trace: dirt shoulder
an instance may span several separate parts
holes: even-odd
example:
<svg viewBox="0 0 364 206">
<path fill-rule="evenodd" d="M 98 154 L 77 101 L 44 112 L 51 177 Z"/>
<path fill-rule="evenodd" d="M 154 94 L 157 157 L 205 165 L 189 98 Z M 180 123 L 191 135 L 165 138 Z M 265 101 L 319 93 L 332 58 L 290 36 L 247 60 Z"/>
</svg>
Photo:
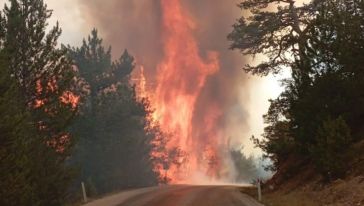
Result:
<svg viewBox="0 0 364 206">
<path fill-rule="evenodd" d="M 291 191 L 284 191 L 280 190 L 272 191 L 266 191 L 263 197 L 263 203 L 268 206 L 317 206 L 325 205 L 336 206 L 360 206 L 364 205 L 364 176 L 358 176 L 356 177 L 351 177 L 344 180 L 338 180 L 326 185 L 314 181 L 306 184 Z"/>
<path fill-rule="evenodd" d="M 286 175 L 282 178 L 283 174 L 279 173 L 271 180 L 264 185 L 263 194 L 263 203 L 267 206 L 319 206 L 323 205 L 328 206 L 364 206 L 364 141 L 357 144 L 351 149 L 356 154 L 354 159 L 350 163 L 350 170 L 348 170 L 345 178 L 336 180 L 329 183 L 324 183 L 319 175 L 316 174 L 310 165 L 301 166 L 299 171 L 295 171 L 295 174 Z M 241 192 L 247 193 L 256 198 L 257 193 L 255 188 L 251 188 Z M 276 183 L 278 179 L 280 183 Z"/>
</svg>

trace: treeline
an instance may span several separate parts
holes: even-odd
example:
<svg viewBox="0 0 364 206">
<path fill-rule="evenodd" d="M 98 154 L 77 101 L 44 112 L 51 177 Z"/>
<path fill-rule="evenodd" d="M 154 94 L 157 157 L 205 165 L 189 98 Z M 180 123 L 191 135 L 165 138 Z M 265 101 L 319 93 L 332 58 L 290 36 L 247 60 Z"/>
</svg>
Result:
<svg viewBox="0 0 364 206">
<path fill-rule="evenodd" d="M 247 0 L 238 5 L 245 11 L 249 11 L 250 15 L 240 18 L 228 38 L 232 42 L 231 49 L 238 49 L 245 55 L 251 55 L 264 54 L 268 59 L 255 65 L 248 65 L 243 69 L 247 72 L 257 75 L 276 74 L 283 70 L 289 69 L 292 77 L 283 81 L 286 90 L 276 99 L 271 101 L 270 109 L 264 117 L 267 126 L 264 133 L 264 140 L 254 139 L 257 144 L 274 163 L 270 169 L 279 171 L 286 160 L 303 161 L 314 164 L 317 170 L 328 180 L 344 176 L 349 167 L 348 163 L 352 157 L 350 146 L 356 142 L 363 140 L 364 136 L 363 124 L 364 120 L 364 57 L 364 0 L 313 0 L 303 5 L 299 5 L 293 0 L 282 1 L 274 0 L 269 1 Z"/>
<path fill-rule="evenodd" d="M 132 72 L 135 66 L 134 59 L 126 50 L 117 61 L 112 61 L 110 48 L 105 49 L 95 29 L 81 47 L 58 46 L 57 41 L 61 34 L 60 26 L 49 27 L 47 22 L 52 13 L 41 0 L 10 0 L 0 14 L 0 205 L 8 206 L 13 205 L 64 205 L 66 201 L 80 193 L 80 182 L 85 181 L 89 194 L 94 195 L 132 187 L 137 187 L 157 184 L 157 179 L 152 170 L 149 154 L 151 147 L 149 143 L 156 133 L 146 131 L 150 111 L 147 100 L 137 98 L 134 87 L 130 82 Z"/>
</svg>

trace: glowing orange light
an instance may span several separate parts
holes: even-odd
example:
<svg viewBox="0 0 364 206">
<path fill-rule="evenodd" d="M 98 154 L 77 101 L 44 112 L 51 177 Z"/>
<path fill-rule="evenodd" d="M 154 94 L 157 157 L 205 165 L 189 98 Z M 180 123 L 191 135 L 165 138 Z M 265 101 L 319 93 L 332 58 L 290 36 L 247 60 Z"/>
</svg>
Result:
<svg viewBox="0 0 364 206">
<path fill-rule="evenodd" d="M 78 106 L 80 99 L 80 97 L 69 91 L 64 92 L 63 94 L 60 98 L 60 99 L 62 103 L 72 105 L 70 106 L 74 109 Z"/>
<path fill-rule="evenodd" d="M 219 108 L 214 106 L 206 105 L 209 111 L 201 125 L 205 125 L 206 128 L 198 132 L 194 129 L 193 120 L 197 99 L 199 97 L 208 77 L 219 70 L 218 52 L 207 52 L 206 58 L 201 57 L 197 42 L 193 34 L 195 28 L 195 24 L 193 20 L 182 6 L 180 0 L 161 0 L 162 10 L 163 14 L 162 21 L 162 31 L 164 47 L 164 57 L 158 66 L 156 82 L 156 86 L 154 90 L 149 92 L 148 96 L 151 102 L 154 112 L 152 116 L 153 121 L 157 121 L 163 133 L 168 134 L 168 139 L 163 139 L 163 136 L 159 136 L 151 143 L 156 149 L 151 152 L 152 159 L 160 159 L 160 162 L 156 161 L 154 164 L 155 171 L 159 173 L 161 179 L 167 178 L 171 183 L 183 183 L 187 182 L 191 172 L 200 171 L 210 176 L 217 176 L 221 166 L 218 148 L 217 135 L 214 127 L 218 117 L 221 113 Z M 140 87 L 145 88 L 145 83 L 142 81 Z M 162 164 L 168 162 L 168 167 Z M 162 151 L 159 147 L 164 145 Z"/>
</svg>

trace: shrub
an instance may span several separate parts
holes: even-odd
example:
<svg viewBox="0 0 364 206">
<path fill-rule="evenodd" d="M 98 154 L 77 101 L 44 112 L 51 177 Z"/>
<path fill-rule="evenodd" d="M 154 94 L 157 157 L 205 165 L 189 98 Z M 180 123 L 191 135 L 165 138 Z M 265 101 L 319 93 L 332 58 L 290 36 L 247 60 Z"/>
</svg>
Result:
<svg viewBox="0 0 364 206">
<path fill-rule="evenodd" d="M 338 117 L 340 118 L 334 119 L 330 118 L 323 122 L 319 128 L 316 135 L 316 145 L 312 146 L 310 150 L 312 158 L 317 168 L 327 180 L 340 177 L 344 175 L 348 165 L 347 165 L 346 161 L 348 157 L 348 147 L 350 146 L 351 140 L 350 128 L 342 117 Z"/>
</svg>

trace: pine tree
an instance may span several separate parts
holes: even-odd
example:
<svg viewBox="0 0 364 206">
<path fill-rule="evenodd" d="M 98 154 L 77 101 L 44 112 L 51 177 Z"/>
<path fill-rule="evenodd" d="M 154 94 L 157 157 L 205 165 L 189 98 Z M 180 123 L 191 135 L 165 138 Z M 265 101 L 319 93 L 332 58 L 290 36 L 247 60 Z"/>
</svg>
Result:
<svg viewBox="0 0 364 206">
<path fill-rule="evenodd" d="M 134 87 L 130 83 L 131 74 L 135 66 L 135 59 L 125 50 L 119 59 L 113 62 L 111 59 L 111 49 L 104 47 L 96 29 L 94 29 L 88 39 L 83 41 L 81 48 L 73 48 L 68 46 L 69 54 L 74 61 L 85 84 L 84 88 L 88 91 L 84 97 L 85 101 L 81 105 L 81 114 L 73 126 L 72 129 L 75 135 L 79 137 L 79 141 L 75 148 L 72 158 L 72 164 L 80 167 L 80 181 L 85 181 L 92 195 L 101 194 L 131 187 L 146 186 L 155 184 L 155 175 L 152 170 L 149 158 L 150 147 L 149 143 L 153 136 L 145 131 L 147 124 L 148 106 L 146 102 L 137 99 Z"/>
<path fill-rule="evenodd" d="M 310 28 L 309 19 L 313 14 L 313 5 L 309 4 L 301 6 L 297 5 L 296 1 L 292 0 L 283 1 L 279 0 L 247 0 L 239 4 L 239 7 L 251 15 L 241 17 L 233 27 L 233 31 L 229 34 L 228 39 L 232 42 L 230 48 L 240 50 L 245 55 L 250 55 L 254 56 L 260 54 L 264 54 L 269 59 L 256 65 L 247 65 L 244 67 L 245 71 L 259 75 L 266 75 L 270 73 L 278 73 L 287 66 L 291 68 L 293 72 L 297 72 L 303 76 L 308 75 L 310 68 L 307 59 L 307 47 L 309 40 L 307 34 Z"/>
<path fill-rule="evenodd" d="M 2 148 L 4 159 L 4 171 L 10 174 L 2 176 L 5 180 L 0 183 L 8 184 L 9 188 L 3 187 L 9 191 L 1 200 L 8 201 L 5 205 L 61 205 L 65 200 L 68 184 L 71 179 L 71 170 L 65 165 L 65 161 L 69 154 L 73 139 L 69 135 L 67 130 L 70 122 L 77 111 L 77 97 L 73 91 L 77 85 L 71 62 L 65 54 L 65 50 L 56 49 L 57 41 L 61 31 L 58 24 L 47 34 L 47 21 L 51 14 L 42 0 L 10 0 L 10 6 L 5 6 L 4 12 L 0 19 L 0 48 L 5 65 L 1 67 L 1 84 L 9 83 L 9 86 L 0 87 L 4 90 L 0 113 L 5 116 L 6 123 L 1 125 L 7 132 L 2 133 L 5 143 Z M 8 112 L 5 107 L 9 107 Z"/>
<path fill-rule="evenodd" d="M 15 78 L 11 76 L 11 73 L 3 51 L 0 51 L 0 116 L 0 158 L 1 162 L 0 169 L 0 197 L 0 205 L 25 205 L 33 200 L 36 205 L 35 198 L 32 194 L 34 191 L 34 187 L 28 177 L 31 175 L 31 156 L 27 155 L 30 150 L 28 145 L 32 145 L 32 139 L 30 138 L 32 133 L 28 123 L 29 119 L 29 115 L 22 104 L 21 105 L 22 99 Z"/>
<path fill-rule="evenodd" d="M 328 171 L 337 177 L 343 174 L 347 159 L 336 158 L 335 153 L 339 151 L 345 155 L 349 149 L 350 142 L 361 140 L 363 136 L 363 126 L 364 108 L 362 103 L 364 98 L 363 65 L 362 55 L 364 46 L 364 22 L 363 18 L 364 10 L 364 2 L 360 0 L 331 0 L 325 1 L 313 0 L 302 6 L 296 6 L 296 2 L 292 0 L 283 1 L 273 0 L 249 0 L 241 3 L 240 7 L 251 12 L 250 16 L 241 18 L 234 26 L 233 32 L 228 36 L 232 43 L 231 48 L 240 50 L 243 54 L 254 55 L 264 54 L 269 59 L 253 66 L 248 66 L 244 69 L 252 74 L 264 75 L 278 72 L 285 68 L 290 69 L 292 78 L 283 81 L 286 89 L 277 99 L 271 101 L 271 106 L 265 120 L 268 125 L 263 135 L 266 139 L 262 141 L 255 140 L 257 144 L 273 160 L 275 170 L 291 155 L 316 163 L 318 171 L 326 175 Z M 344 134 L 339 133 L 337 128 L 342 129 Z M 336 168 L 333 163 L 334 158 L 338 166 Z"/>
</svg>

